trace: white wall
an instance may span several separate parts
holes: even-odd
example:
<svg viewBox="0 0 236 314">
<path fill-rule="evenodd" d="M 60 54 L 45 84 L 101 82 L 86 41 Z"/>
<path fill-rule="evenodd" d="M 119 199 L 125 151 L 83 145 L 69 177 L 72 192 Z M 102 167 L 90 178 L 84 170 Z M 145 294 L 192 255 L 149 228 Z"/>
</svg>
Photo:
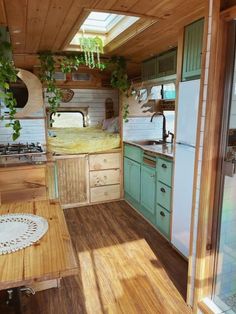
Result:
<svg viewBox="0 0 236 314">
<path fill-rule="evenodd" d="M 119 100 L 118 91 L 109 89 L 73 89 L 74 93 L 75 93 L 73 99 L 68 103 L 62 103 L 61 106 L 66 107 L 88 107 L 89 117 L 90 126 L 96 126 L 97 124 L 101 124 L 105 117 L 105 100 L 111 97 L 114 103 L 114 107 L 115 115 L 119 115 Z M 16 140 L 17 144 L 19 142 L 24 143 L 39 142 L 46 145 L 45 128 L 45 123 L 43 110 L 33 115 L 39 119 L 34 119 L 20 120 L 22 128 L 21 132 L 21 136 Z M 12 139 L 12 128 L 6 128 L 5 125 L 8 121 L 0 121 L 0 144 L 14 143 Z M 7 109 L 3 108 L 0 110 L 4 111 Z M 46 97 L 45 99 L 45 104 L 47 105 Z"/>
<path fill-rule="evenodd" d="M 155 117 L 151 123 L 150 121 L 151 117 L 142 117 L 128 118 L 129 121 L 123 123 L 123 139 L 126 140 L 131 140 L 154 139 L 161 139 L 162 137 L 162 122 L 163 120 L 161 116 L 159 117 Z M 165 113 L 166 119 L 166 126 L 167 132 L 170 131 L 174 133 L 174 121 L 175 117 L 174 112 L 170 112 L 166 111 Z"/>
<path fill-rule="evenodd" d="M 107 98 L 111 98 L 113 100 L 114 106 L 115 115 L 118 116 L 119 112 L 119 98 L 117 90 L 107 89 L 73 89 L 74 93 L 72 100 L 68 103 L 62 103 L 60 107 L 89 107 L 88 111 L 89 117 L 89 126 L 96 126 L 97 124 L 101 124 L 105 117 L 105 102 Z M 48 105 L 47 100 L 46 101 L 46 105 Z"/>
</svg>

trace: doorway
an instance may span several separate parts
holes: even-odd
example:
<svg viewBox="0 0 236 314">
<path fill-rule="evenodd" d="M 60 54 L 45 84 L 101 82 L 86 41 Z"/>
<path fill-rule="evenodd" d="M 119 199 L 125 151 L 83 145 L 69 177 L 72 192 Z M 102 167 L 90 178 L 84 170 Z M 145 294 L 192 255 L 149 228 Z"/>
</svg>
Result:
<svg viewBox="0 0 236 314">
<path fill-rule="evenodd" d="M 213 298 L 214 302 L 224 311 L 233 311 L 229 313 L 236 313 L 236 52 L 235 45 L 236 39 L 235 22 L 233 22 L 230 29 L 231 42 L 228 57 L 228 63 L 226 71 L 226 75 L 224 103 L 222 118 L 222 127 L 220 151 L 220 158 L 218 170 L 218 177 L 217 198 L 216 203 L 218 220 L 216 234 L 216 243 L 217 251 L 215 265 Z"/>
</svg>

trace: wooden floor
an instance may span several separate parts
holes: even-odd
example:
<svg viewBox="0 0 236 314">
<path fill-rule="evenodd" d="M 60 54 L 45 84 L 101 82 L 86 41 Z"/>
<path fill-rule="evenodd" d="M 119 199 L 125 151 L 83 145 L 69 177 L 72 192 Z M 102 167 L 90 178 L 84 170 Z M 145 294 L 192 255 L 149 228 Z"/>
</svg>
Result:
<svg viewBox="0 0 236 314">
<path fill-rule="evenodd" d="M 86 313 L 90 314 L 105 313 L 145 313 L 166 314 L 175 313 L 182 314 L 190 312 L 184 301 L 187 282 L 187 264 L 154 229 L 131 208 L 125 201 L 65 210 L 65 214 L 69 229 L 80 266 L 80 276 L 62 279 L 62 288 L 39 292 L 35 296 L 22 298 L 22 309 L 24 314 L 58 314 L 81 314 Z"/>
</svg>

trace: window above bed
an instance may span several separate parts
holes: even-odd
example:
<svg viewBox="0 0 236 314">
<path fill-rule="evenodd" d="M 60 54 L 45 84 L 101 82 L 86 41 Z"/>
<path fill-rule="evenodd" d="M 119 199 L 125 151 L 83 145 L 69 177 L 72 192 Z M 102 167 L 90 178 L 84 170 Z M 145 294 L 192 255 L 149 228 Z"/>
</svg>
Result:
<svg viewBox="0 0 236 314">
<path fill-rule="evenodd" d="M 56 114 L 48 112 L 47 111 L 48 122 L 48 127 L 59 128 L 82 128 L 87 126 L 88 124 L 88 107 L 83 107 L 65 108 L 62 107 L 58 108 L 58 112 Z"/>
<path fill-rule="evenodd" d="M 73 127 L 80 128 L 84 127 L 84 115 L 80 112 L 59 112 L 61 113 L 52 114 L 51 119 L 51 126 L 53 127 L 60 128 L 64 128 Z"/>
</svg>

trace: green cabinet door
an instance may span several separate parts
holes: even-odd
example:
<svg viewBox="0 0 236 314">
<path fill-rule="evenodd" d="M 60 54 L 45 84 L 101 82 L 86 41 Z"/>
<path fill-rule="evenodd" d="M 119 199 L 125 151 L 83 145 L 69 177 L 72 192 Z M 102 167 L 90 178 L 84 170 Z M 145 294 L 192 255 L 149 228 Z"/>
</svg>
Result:
<svg viewBox="0 0 236 314">
<path fill-rule="evenodd" d="M 201 59 L 203 39 L 204 22 L 204 18 L 199 20 L 185 27 L 184 38 L 184 53 L 183 62 L 182 81 L 187 80 L 196 79 L 200 77 L 201 71 Z"/>
<path fill-rule="evenodd" d="M 141 172 L 141 168 L 140 164 L 125 157 L 124 160 L 124 186 L 125 192 L 129 194 L 135 201 L 139 202 L 140 200 L 140 188 Z"/>
<path fill-rule="evenodd" d="M 128 193 L 129 195 L 130 189 L 130 172 L 131 164 L 131 160 L 125 157 L 124 158 L 124 189 L 125 193 Z"/>
<path fill-rule="evenodd" d="M 156 185 L 156 169 L 145 165 L 142 165 L 141 170 L 141 204 L 146 210 L 152 214 L 155 214 L 155 205 Z"/>
</svg>

